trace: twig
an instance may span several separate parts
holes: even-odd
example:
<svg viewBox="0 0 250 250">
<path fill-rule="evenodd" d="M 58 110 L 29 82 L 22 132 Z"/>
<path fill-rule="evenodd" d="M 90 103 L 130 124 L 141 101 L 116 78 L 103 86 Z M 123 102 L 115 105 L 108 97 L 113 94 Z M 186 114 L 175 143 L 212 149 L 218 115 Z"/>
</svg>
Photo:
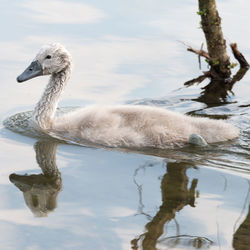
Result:
<svg viewBox="0 0 250 250">
<path fill-rule="evenodd" d="M 245 202 L 244 202 L 242 210 L 234 225 L 233 230 L 234 234 L 236 232 L 236 228 L 237 224 L 240 220 L 243 214 L 245 209 L 250 196 L 249 197 L 250 191 L 250 182 L 248 179 L 248 185 L 249 185 L 245 200 Z"/>
<path fill-rule="evenodd" d="M 198 55 L 199 68 L 201 71 L 201 57 L 202 56 Z M 203 48 L 204 42 L 203 44 L 202 42 L 200 50 L 200 52 Z"/>
<path fill-rule="evenodd" d="M 200 56 L 204 57 L 209 60 L 210 60 L 210 58 L 207 52 L 202 49 L 198 50 L 195 49 L 190 46 L 187 48 L 187 50 L 196 54 L 200 57 Z"/>
<path fill-rule="evenodd" d="M 163 238 L 157 241 L 161 243 L 162 242 L 169 239 L 182 238 L 190 238 L 190 239 L 194 238 L 198 238 L 203 240 L 207 242 L 211 245 L 215 243 L 214 242 L 208 238 L 207 237 L 197 236 L 182 234 L 184 235 L 171 236 Z"/>
<path fill-rule="evenodd" d="M 210 57 L 208 53 L 204 50 L 203 49 L 203 42 L 200 49 L 201 50 L 197 50 L 192 47 L 191 46 L 186 44 L 186 43 L 182 41 L 178 41 L 180 42 L 187 47 L 187 50 L 196 54 L 200 57 L 201 57 L 201 56 L 206 58 L 206 59 L 210 60 Z"/>
</svg>

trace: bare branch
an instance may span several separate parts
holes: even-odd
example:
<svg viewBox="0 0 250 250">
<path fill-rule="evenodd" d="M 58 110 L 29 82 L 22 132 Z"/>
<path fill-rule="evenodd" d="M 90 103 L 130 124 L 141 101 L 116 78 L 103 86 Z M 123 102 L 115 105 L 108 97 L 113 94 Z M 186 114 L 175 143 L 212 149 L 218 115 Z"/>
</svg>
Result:
<svg viewBox="0 0 250 250">
<path fill-rule="evenodd" d="M 188 47 L 187 50 L 196 54 L 200 57 L 200 56 L 204 57 L 209 60 L 210 60 L 210 58 L 208 54 L 204 49 L 203 51 L 203 44 L 202 42 L 201 49 L 199 50 L 197 50 L 192 47 L 191 46 L 186 44 L 186 43 L 182 41 L 178 41 L 180 42 L 187 47 Z"/>
<path fill-rule="evenodd" d="M 210 58 L 207 52 L 202 49 L 198 50 L 195 49 L 190 46 L 188 46 L 187 50 L 196 54 L 199 56 L 205 57 L 206 59 L 210 60 Z"/>
<path fill-rule="evenodd" d="M 199 66 L 200 71 L 201 69 L 201 56 L 199 54 L 198 58 Z M 200 52 L 203 48 L 204 42 L 203 44 L 202 42 L 200 50 Z"/>
<path fill-rule="evenodd" d="M 234 56 L 239 63 L 241 68 L 249 68 L 249 66 L 250 66 L 245 58 L 239 50 L 238 51 L 237 43 L 231 43 L 230 46 L 232 50 Z"/>
</svg>

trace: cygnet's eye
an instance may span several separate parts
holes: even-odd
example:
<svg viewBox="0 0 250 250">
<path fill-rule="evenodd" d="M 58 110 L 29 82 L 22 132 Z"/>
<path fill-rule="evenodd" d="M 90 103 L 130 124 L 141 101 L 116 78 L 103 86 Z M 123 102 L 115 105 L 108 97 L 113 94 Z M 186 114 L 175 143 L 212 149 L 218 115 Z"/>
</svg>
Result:
<svg viewBox="0 0 250 250">
<path fill-rule="evenodd" d="M 47 55 L 46 58 L 47 59 L 51 59 L 51 55 Z"/>
</svg>

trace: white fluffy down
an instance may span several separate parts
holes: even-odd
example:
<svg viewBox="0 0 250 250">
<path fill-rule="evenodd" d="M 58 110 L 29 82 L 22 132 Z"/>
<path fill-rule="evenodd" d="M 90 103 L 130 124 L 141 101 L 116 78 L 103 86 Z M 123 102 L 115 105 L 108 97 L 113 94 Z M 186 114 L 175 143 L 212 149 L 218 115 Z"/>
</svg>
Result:
<svg viewBox="0 0 250 250">
<path fill-rule="evenodd" d="M 44 92 L 33 113 L 32 120 L 36 128 L 61 138 L 77 142 L 86 141 L 98 144 L 114 147 L 143 147 L 166 148 L 177 146 L 182 146 L 189 142 L 199 145 L 196 141 L 202 141 L 202 144 L 225 141 L 238 137 L 239 131 L 235 127 L 222 121 L 208 119 L 206 118 L 196 118 L 176 113 L 157 107 L 124 105 L 122 106 L 108 106 L 104 107 L 100 106 L 95 106 L 89 107 L 58 117 L 54 116 L 60 96 L 70 76 L 72 64 L 70 55 L 66 49 L 60 44 L 54 43 L 45 46 L 41 49 L 35 58 L 35 62 L 42 68 L 43 75 L 51 74 L 49 82 Z M 29 70 L 24 71 L 26 80 L 33 78 L 35 76 L 27 75 L 31 68 L 28 67 Z"/>
<path fill-rule="evenodd" d="M 69 138 L 78 138 L 103 145 L 114 147 L 144 147 L 167 148 L 178 146 L 182 146 L 187 143 L 191 134 L 197 134 L 201 136 L 209 143 L 213 143 L 225 141 L 236 138 L 239 134 L 239 130 L 232 125 L 222 121 L 205 118 L 197 118 L 177 113 L 156 107 L 142 106 L 123 105 L 114 107 L 110 106 L 94 106 L 83 108 L 62 116 L 55 118 L 52 131 L 61 133 Z"/>
</svg>

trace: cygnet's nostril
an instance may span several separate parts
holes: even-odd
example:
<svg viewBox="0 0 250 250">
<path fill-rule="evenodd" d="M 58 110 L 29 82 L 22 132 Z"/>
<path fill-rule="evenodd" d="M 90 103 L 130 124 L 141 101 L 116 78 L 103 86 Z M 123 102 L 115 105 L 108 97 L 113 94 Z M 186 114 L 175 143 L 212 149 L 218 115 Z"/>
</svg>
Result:
<svg viewBox="0 0 250 250">
<path fill-rule="evenodd" d="M 33 70 L 32 66 L 30 69 L 29 67 L 29 71 L 32 71 Z"/>
</svg>

